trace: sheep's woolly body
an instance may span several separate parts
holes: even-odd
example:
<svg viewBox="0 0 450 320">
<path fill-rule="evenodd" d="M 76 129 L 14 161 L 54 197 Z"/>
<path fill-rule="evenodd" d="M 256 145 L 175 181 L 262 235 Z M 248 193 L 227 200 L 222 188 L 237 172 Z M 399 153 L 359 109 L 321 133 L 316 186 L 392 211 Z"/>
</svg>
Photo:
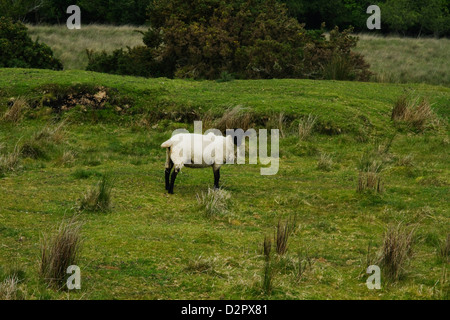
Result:
<svg viewBox="0 0 450 320">
<path fill-rule="evenodd" d="M 183 133 L 172 136 L 172 137 L 161 145 L 162 148 L 167 148 L 166 168 L 169 168 L 169 161 L 172 160 L 175 170 L 179 171 L 184 166 L 194 168 L 203 168 L 212 166 L 214 170 L 219 169 L 222 164 L 234 162 L 234 146 L 232 136 L 222 137 L 224 136 L 217 136 L 212 133 L 206 135 Z"/>
</svg>

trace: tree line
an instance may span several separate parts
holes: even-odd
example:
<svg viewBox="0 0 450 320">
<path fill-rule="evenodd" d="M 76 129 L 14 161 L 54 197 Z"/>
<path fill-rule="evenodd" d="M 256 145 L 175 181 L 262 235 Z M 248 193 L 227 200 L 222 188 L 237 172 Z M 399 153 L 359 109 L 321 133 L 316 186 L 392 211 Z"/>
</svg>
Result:
<svg viewBox="0 0 450 320">
<path fill-rule="evenodd" d="M 377 4 L 381 7 L 382 29 L 378 32 L 385 33 L 396 33 L 411 36 L 432 35 L 437 37 L 450 35 L 450 0 L 381 0 L 377 1 L 357 0 L 277 0 L 286 5 L 289 15 L 305 25 L 306 29 L 318 29 L 324 21 L 329 30 L 337 26 L 342 30 L 352 25 L 357 32 L 367 31 L 366 22 L 369 15 L 365 11 L 370 4 Z M 151 18 L 152 12 L 161 7 L 171 8 L 174 2 L 169 0 L 27 0 L 0 0 L 0 15 L 24 22 L 58 24 L 65 23 L 68 16 L 66 10 L 68 6 L 75 4 L 81 8 L 83 24 L 97 23 L 119 25 L 128 24 L 133 25 L 154 24 Z M 205 0 L 194 3 L 202 10 L 210 10 L 220 4 L 240 4 L 240 0 Z M 194 5 L 189 1 L 185 1 L 180 5 L 174 5 L 173 10 L 177 10 L 176 6 L 192 11 L 188 7 Z M 254 8 L 258 7 L 263 0 L 253 0 Z"/>
</svg>

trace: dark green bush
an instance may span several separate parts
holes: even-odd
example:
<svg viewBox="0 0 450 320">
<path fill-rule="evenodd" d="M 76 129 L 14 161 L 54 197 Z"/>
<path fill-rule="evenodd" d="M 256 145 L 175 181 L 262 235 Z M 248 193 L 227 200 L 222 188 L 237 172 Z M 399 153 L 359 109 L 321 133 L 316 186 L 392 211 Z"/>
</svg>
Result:
<svg viewBox="0 0 450 320">
<path fill-rule="evenodd" d="M 180 0 L 163 0 L 152 2 L 149 13 L 152 28 L 143 34 L 145 46 L 118 50 L 111 54 L 88 51 L 89 62 L 88 70 L 108 73 L 158 77 L 159 76 L 201 79 L 219 79 L 224 71 L 243 79 L 284 78 L 302 78 L 352 80 L 367 80 L 370 74 L 369 67 L 361 56 L 351 51 L 356 46 L 357 38 L 350 36 L 351 29 L 341 32 L 336 28 L 331 32 L 329 41 L 323 34 L 325 30 L 307 31 L 296 19 L 289 17 L 285 6 L 274 0 L 263 1 L 249 0 L 220 1 L 216 0 L 194 0 L 187 3 Z"/>
<path fill-rule="evenodd" d="M 53 56 L 52 50 L 46 45 L 37 41 L 33 42 L 27 33 L 27 29 L 21 22 L 14 22 L 10 19 L 2 17 L 0 19 L 0 67 L 8 67 L 12 68 L 16 67 L 25 68 L 32 68 L 61 70 L 63 67 L 61 62 Z"/>
</svg>

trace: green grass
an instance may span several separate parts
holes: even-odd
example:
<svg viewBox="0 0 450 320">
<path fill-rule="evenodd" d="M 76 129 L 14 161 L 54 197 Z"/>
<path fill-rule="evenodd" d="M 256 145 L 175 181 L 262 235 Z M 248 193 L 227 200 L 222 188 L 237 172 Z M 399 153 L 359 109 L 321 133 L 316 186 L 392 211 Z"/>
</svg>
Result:
<svg viewBox="0 0 450 320">
<path fill-rule="evenodd" d="M 65 25 L 26 25 L 33 40 L 37 39 L 49 45 L 54 52 L 55 56 L 61 60 L 65 69 L 85 69 L 88 62 L 86 49 L 93 49 L 97 51 L 104 51 L 111 52 L 116 49 L 143 45 L 142 35 L 135 30 L 144 31 L 148 29 L 144 27 L 127 26 L 91 25 L 83 25 L 81 30 L 69 30 Z"/>
<path fill-rule="evenodd" d="M 362 53 L 371 66 L 371 70 L 376 74 L 371 81 L 402 83 L 423 83 L 450 86 L 450 67 L 448 62 L 450 58 L 450 39 L 419 38 L 420 39 L 391 36 L 386 37 L 362 34 L 356 51 Z M 142 45 L 142 35 L 135 30 L 146 31 L 147 27 L 125 26 L 91 25 L 85 25 L 79 30 L 70 30 L 64 25 L 59 26 L 27 25 L 31 36 L 34 40 L 38 38 L 52 48 L 55 54 L 63 63 L 65 69 L 77 69 L 84 70 L 87 65 L 86 49 L 111 52 L 116 49 Z M 224 79 L 228 76 L 224 75 L 220 81 Z"/>
<path fill-rule="evenodd" d="M 391 110 L 396 99 L 407 90 L 429 98 L 434 110 L 443 121 L 449 117 L 450 89 L 439 86 L 296 80 L 233 81 L 221 83 L 114 76 L 81 71 L 59 72 L 17 69 L 0 69 L 0 115 L 5 112 L 9 98 L 22 96 L 29 100 L 39 99 L 42 85 L 58 84 L 64 87 L 76 84 L 103 86 L 116 89 L 115 94 L 132 102 L 128 113 L 121 114 L 107 108 L 102 119 L 73 110 L 58 116 L 42 106 L 29 110 L 20 123 L 0 122 L 0 153 L 8 153 L 46 126 L 56 127 L 63 117 L 67 119 L 62 140 L 47 150 L 47 158 L 21 158 L 16 170 L 6 173 L 0 180 L 0 264 L 5 270 L 18 264 L 25 275 L 19 287 L 27 299 L 358 299 L 448 299 L 448 285 L 435 286 L 446 264 L 439 257 L 437 243 L 446 239 L 450 224 L 448 206 L 449 166 L 448 127 L 445 123 L 438 129 L 418 134 L 390 122 Z M 159 147 L 175 128 L 193 126 L 170 119 L 184 110 L 209 111 L 217 116 L 235 105 L 241 105 L 258 118 L 283 112 L 286 119 L 291 119 L 284 129 L 286 137 L 280 141 L 280 170 L 276 176 L 261 176 L 258 165 L 225 166 L 221 171 L 223 188 L 232 195 L 227 213 L 208 218 L 195 197 L 213 186 L 212 170 L 183 169 L 176 182 L 174 195 L 167 195 L 164 186 L 165 151 Z M 56 229 L 64 219 L 78 212 L 77 204 L 88 188 L 96 184 L 103 173 L 114 178 L 109 213 L 81 212 L 83 245 L 78 264 L 81 269 L 82 291 L 69 293 L 48 288 L 38 276 L 39 245 L 42 234 Z M 400 223 L 417 229 L 412 258 L 401 280 L 391 285 L 382 281 L 382 291 L 371 291 L 365 286 L 367 247 L 372 242 L 372 251 L 380 250 L 387 226 Z M 262 245 L 265 235 L 273 236 L 279 220 L 285 221 L 295 215 L 300 226 L 289 238 L 287 252 L 275 266 L 271 295 L 266 295 L 262 287 L 265 262 Z M 398 132 L 388 152 L 382 155 L 385 162 L 383 172 L 384 192 L 380 194 L 369 192 L 357 193 L 358 165 L 363 154 L 387 144 L 394 132 Z M 318 123 L 342 129 L 340 134 L 330 135 L 315 131 L 308 141 L 298 141 L 298 118 L 316 114 Z M 312 265 L 299 278 L 295 265 L 302 252 L 307 252 Z M 334 161 L 327 172 L 316 167 L 321 154 L 329 154 Z M 58 159 L 69 149 L 75 156 L 69 167 Z M 152 120 L 151 114 L 165 115 L 165 119 L 148 123 L 142 121 L 143 115 Z M 414 160 L 405 164 L 402 159 L 409 156 Z"/>
<path fill-rule="evenodd" d="M 361 34 L 359 43 L 355 51 L 362 53 L 371 66 L 371 70 L 376 74 L 373 80 L 381 82 L 406 83 L 426 83 L 430 84 L 450 86 L 450 67 L 448 61 L 450 61 L 450 39 L 418 38 L 404 38 L 393 36 L 385 37 Z"/>
</svg>

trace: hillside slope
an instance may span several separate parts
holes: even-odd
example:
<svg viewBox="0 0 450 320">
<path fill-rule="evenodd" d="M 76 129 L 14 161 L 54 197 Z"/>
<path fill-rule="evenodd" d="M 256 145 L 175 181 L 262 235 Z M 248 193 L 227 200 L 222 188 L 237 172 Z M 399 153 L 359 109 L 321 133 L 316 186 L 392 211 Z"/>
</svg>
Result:
<svg viewBox="0 0 450 320">
<path fill-rule="evenodd" d="M 449 285 L 445 277 L 449 258 L 441 253 L 450 229 L 448 190 L 450 183 L 448 124 L 450 89 L 436 86 L 300 80 L 277 80 L 216 82 L 134 78 L 79 71 L 52 72 L 40 70 L 0 69 L 0 256 L 0 285 L 13 271 L 22 278 L 16 289 L 28 299 L 448 299 Z M 164 190 L 165 151 L 159 146 L 177 128 L 192 128 L 192 120 L 204 120 L 213 125 L 220 122 L 224 113 L 236 123 L 283 129 L 283 137 L 280 141 L 280 167 L 277 176 L 260 176 L 260 165 L 230 165 L 221 170 L 221 186 L 230 196 L 226 208 L 211 216 L 199 202 L 213 184 L 212 170 L 184 169 L 177 179 L 174 196 Z M 49 288 L 39 276 L 40 243 L 43 235 L 53 235 L 61 222 L 76 214 L 82 223 L 83 246 L 77 263 L 82 273 L 82 290 L 70 293 Z M 377 263 L 387 229 L 399 225 L 407 230 L 414 230 L 412 254 L 402 266 L 401 278 L 393 282 L 382 276 L 382 290 L 369 290 L 365 285 L 367 265 Z M 416 97 L 428 97 L 438 118 L 425 131 L 419 132 L 390 120 L 393 104 L 405 91 Z M 271 292 L 263 284 L 265 261 L 262 248 L 264 237 L 273 238 L 278 223 L 295 219 L 286 255 L 272 254 L 273 279 Z M 80 210 L 80 203 L 105 173 L 112 179 L 111 210 L 103 213 Z M 380 166 L 374 174 L 381 184 L 379 190 L 356 191 L 373 160 Z M 12 98 L 23 97 L 32 109 L 25 108 L 14 121 L 4 115 Z M 311 136 L 301 140 L 297 128 L 309 113 L 318 117 Z M 240 106 L 240 117 L 226 111 Z M 63 102 L 68 110 L 60 110 Z"/>
</svg>

